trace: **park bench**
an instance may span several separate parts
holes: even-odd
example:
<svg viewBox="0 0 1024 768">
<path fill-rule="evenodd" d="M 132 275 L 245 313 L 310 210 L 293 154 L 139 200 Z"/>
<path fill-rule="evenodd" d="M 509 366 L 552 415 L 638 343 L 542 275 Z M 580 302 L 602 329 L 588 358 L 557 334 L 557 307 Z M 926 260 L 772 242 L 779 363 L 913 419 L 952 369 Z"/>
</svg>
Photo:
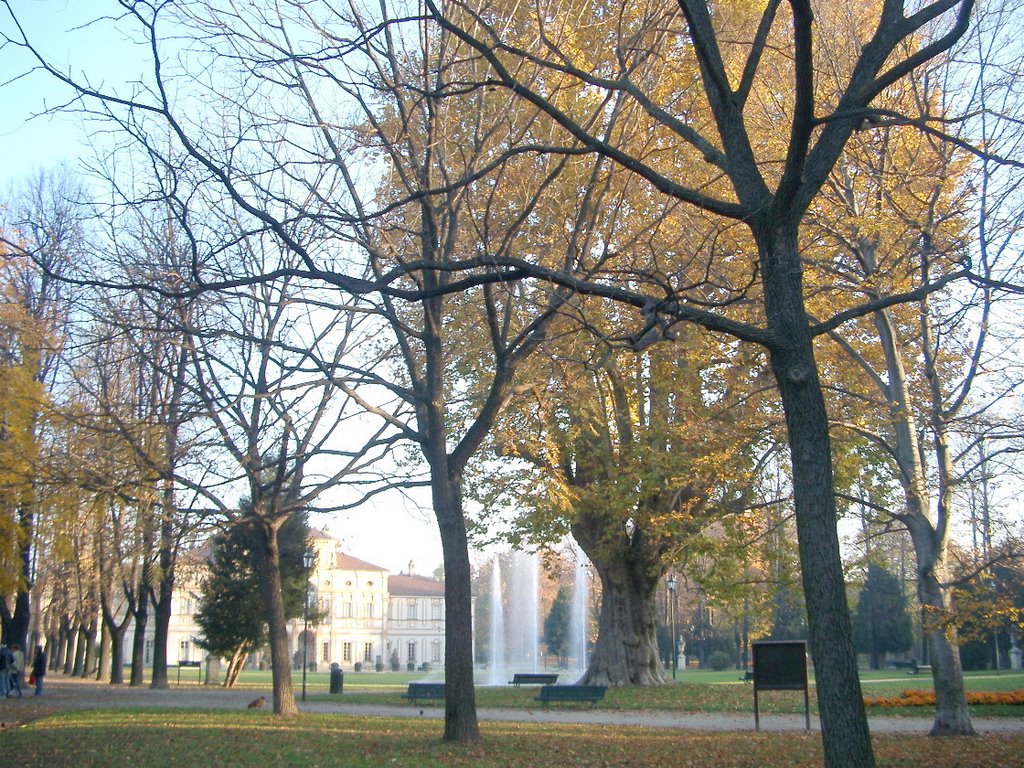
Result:
<svg viewBox="0 0 1024 768">
<path fill-rule="evenodd" d="M 606 686 L 579 685 L 544 685 L 535 700 L 540 701 L 546 706 L 551 702 L 589 702 L 593 706 L 605 696 Z"/>
<path fill-rule="evenodd" d="M 898 669 L 906 669 L 908 674 L 913 675 L 917 675 L 923 672 L 927 673 L 931 673 L 931 666 L 918 664 L 916 660 L 910 661 L 891 661 L 888 666 Z"/>
<path fill-rule="evenodd" d="M 749 682 L 753 682 L 753 670 L 746 670 L 743 676 L 739 678 L 742 681 Z"/>
<path fill-rule="evenodd" d="M 199 678 L 199 682 L 202 683 L 202 670 L 200 661 L 184 660 L 186 661 L 179 661 L 177 667 L 177 682 L 181 683 L 181 668 L 193 668 L 198 670 Z"/>
<path fill-rule="evenodd" d="M 515 673 L 513 679 L 508 682 L 518 688 L 522 685 L 554 685 L 557 681 L 558 675 L 550 673 Z"/>
<path fill-rule="evenodd" d="M 418 683 L 414 682 L 408 684 L 408 688 L 405 694 L 401 694 L 402 698 L 415 702 L 420 699 L 435 700 L 443 700 L 445 697 L 445 683 Z"/>
</svg>

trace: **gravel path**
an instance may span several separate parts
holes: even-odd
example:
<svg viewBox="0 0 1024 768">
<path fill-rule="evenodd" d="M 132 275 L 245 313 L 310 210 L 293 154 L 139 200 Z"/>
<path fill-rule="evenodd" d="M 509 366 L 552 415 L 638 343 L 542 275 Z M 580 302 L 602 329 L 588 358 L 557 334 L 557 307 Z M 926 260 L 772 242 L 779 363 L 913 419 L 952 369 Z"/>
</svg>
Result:
<svg viewBox="0 0 1024 768">
<path fill-rule="evenodd" d="M 8 727 L 57 712 L 73 709 L 159 708 L 244 709 L 250 701 L 262 694 L 269 700 L 270 692 L 250 689 L 228 690 L 217 686 L 177 687 L 166 690 L 152 690 L 148 688 L 113 687 L 91 681 L 48 675 L 43 696 L 0 700 L 0 727 Z M 753 714 L 724 714 L 713 713 L 679 714 L 666 711 L 620 711 L 597 708 L 555 707 L 548 709 L 538 707 L 534 709 L 478 709 L 478 717 L 483 721 L 573 723 L 627 727 L 639 726 L 707 731 L 754 731 Z M 301 711 L 375 717 L 406 717 L 442 719 L 443 706 L 391 706 L 367 704 L 346 704 L 343 697 L 336 701 L 310 701 L 300 704 Z M 871 717 L 870 726 L 873 733 L 927 733 L 932 723 L 931 716 L 921 717 Z M 1024 718 L 975 718 L 975 729 L 982 733 L 1024 733 Z M 762 714 L 761 729 L 769 731 L 793 731 L 804 730 L 804 715 Z M 811 728 L 817 731 L 819 724 L 812 715 Z"/>
</svg>

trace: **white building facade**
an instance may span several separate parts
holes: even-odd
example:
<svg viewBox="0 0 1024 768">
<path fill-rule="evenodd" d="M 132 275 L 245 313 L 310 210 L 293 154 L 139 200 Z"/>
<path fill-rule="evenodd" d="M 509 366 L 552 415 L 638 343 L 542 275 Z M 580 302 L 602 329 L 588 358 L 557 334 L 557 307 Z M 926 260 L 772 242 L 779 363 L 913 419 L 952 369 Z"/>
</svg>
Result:
<svg viewBox="0 0 1024 768">
<path fill-rule="evenodd" d="M 337 540 L 320 532 L 311 532 L 311 542 L 317 557 L 310 583 L 311 595 L 310 601 L 322 618 L 320 623 L 306 630 L 308 659 L 315 660 L 318 670 L 337 662 L 344 670 L 353 669 L 357 663 L 364 669 L 374 669 L 378 663 L 387 668 L 397 665 L 404 670 L 410 663 L 421 669 L 427 663 L 432 668 L 444 667 L 444 582 L 409 574 L 392 574 L 380 567 L 358 559 L 340 551 Z M 297 639 L 292 645 L 296 654 L 302 651 L 302 618 L 290 622 L 289 637 Z"/>
<path fill-rule="evenodd" d="M 289 646 L 294 667 L 301 668 L 304 637 L 307 644 L 305 652 L 311 669 L 326 670 L 335 662 L 346 672 L 358 668 L 370 672 L 380 664 L 385 668 L 443 669 L 445 620 L 444 583 L 431 578 L 409 574 L 396 574 L 342 552 L 338 540 L 321 531 L 311 531 L 310 542 L 317 558 L 310 579 L 309 595 L 311 619 L 305 629 L 302 616 L 288 623 Z M 206 652 L 195 643 L 201 633 L 194 619 L 204 565 L 196 558 L 185 557 L 179 563 L 169 628 L 167 656 L 169 668 L 205 660 Z M 152 664 L 152 624 L 147 630 L 145 664 Z M 132 638 L 130 631 L 125 638 L 126 661 L 130 660 Z"/>
</svg>

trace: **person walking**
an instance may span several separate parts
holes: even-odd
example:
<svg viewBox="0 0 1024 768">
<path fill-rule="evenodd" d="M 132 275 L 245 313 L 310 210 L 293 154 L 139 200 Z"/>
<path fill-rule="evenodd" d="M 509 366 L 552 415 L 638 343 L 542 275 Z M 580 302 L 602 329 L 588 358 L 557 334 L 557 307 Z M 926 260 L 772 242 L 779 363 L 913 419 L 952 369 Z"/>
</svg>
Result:
<svg viewBox="0 0 1024 768">
<path fill-rule="evenodd" d="M 46 673 L 47 665 L 46 655 L 42 645 L 37 645 L 35 651 L 32 663 L 31 677 L 30 680 L 34 682 L 35 688 L 35 696 L 42 696 L 43 686 L 43 679 Z"/>
<path fill-rule="evenodd" d="M 12 652 L 8 646 L 0 644 L 0 698 L 6 698 L 10 690 L 10 680 L 14 657 Z"/>
<path fill-rule="evenodd" d="M 11 666 L 10 683 L 10 691 L 7 696 L 12 696 L 16 691 L 18 699 L 23 696 L 21 681 L 21 675 L 24 669 L 25 663 L 25 656 L 18 643 L 11 643 L 11 649 L 14 659 Z"/>
</svg>

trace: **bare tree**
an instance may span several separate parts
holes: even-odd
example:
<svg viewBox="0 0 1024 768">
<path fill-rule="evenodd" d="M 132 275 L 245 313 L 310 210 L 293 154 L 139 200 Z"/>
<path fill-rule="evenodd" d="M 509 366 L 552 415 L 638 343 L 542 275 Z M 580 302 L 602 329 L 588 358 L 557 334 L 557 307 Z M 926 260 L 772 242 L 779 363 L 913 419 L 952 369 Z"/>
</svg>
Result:
<svg viewBox="0 0 1024 768">
<path fill-rule="evenodd" d="M 112 176 L 107 176 L 119 202 L 105 210 L 108 227 L 106 242 L 97 245 L 97 255 L 74 277 L 92 287 L 98 335 L 82 354 L 102 362 L 107 374 L 92 385 L 91 394 L 96 410 L 95 429 L 107 434 L 132 456 L 141 483 L 133 499 L 138 544 L 141 548 L 140 567 L 133 574 L 135 585 L 124 592 L 134 621 L 131 685 L 143 685 L 145 635 L 152 607 L 153 632 L 151 688 L 168 686 L 167 649 L 177 558 L 185 542 L 190 541 L 197 519 L 191 512 L 180 478 L 202 466 L 202 459 L 190 458 L 200 440 L 196 423 L 202 405 L 187 392 L 187 350 L 183 321 L 198 302 L 139 290 L 105 291 L 93 277 L 97 272 L 126 276 L 129 281 L 146 281 L 163 286 L 180 283 L 182 248 L 171 212 L 166 205 L 153 205 L 128 197 Z M 115 374 L 108 369 L 118 364 L 124 367 Z"/>
<path fill-rule="evenodd" d="M 152 361 L 146 354 L 154 329 L 131 301 L 95 293 L 86 304 L 94 316 L 90 327 L 80 332 L 74 346 L 66 350 L 72 375 L 65 401 L 54 409 L 66 435 L 62 474 L 53 479 L 88 497 L 99 528 L 99 599 L 102 620 L 110 643 L 109 683 L 124 683 L 124 640 L 134 621 L 135 635 L 132 657 L 132 684 L 144 683 L 144 645 L 151 600 L 150 586 L 145 579 L 151 574 L 143 565 L 157 555 L 153 548 L 153 502 L 160 477 L 157 469 L 147 465 L 147 448 L 157 436 L 149 410 L 153 400 L 145 395 Z"/>
<path fill-rule="evenodd" d="M 174 195 L 181 226 L 191 233 L 188 284 L 152 286 L 171 294 L 226 291 L 282 279 L 314 282 L 367 298 L 394 338 L 379 357 L 393 362 L 392 370 L 324 367 L 343 390 L 416 444 L 427 467 L 446 562 L 446 739 L 478 739 L 472 678 L 470 573 L 462 499 L 462 473 L 506 399 L 515 369 L 543 337 L 547 321 L 564 301 L 559 292 L 516 286 L 517 271 L 491 267 L 491 254 L 512 253 L 525 241 L 546 259 L 543 229 L 531 217 L 565 162 L 537 157 L 549 138 L 528 113 L 512 113 L 507 95 L 496 100 L 480 90 L 462 106 L 444 97 L 462 92 L 462 51 L 436 29 L 380 8 L 378 17 L 363 9 L 286 1 L 271 9 L 223 4 L 123 4 L 126 22 L 135 22 L 152 49 L 155 64 L 148 94 L 137 92 L 139 99 L 98 92 L 82 83 L 79 93 L 149 154 L 156 168 L 174 167 L 174 182 L 164 193 Z M 176 45 L 159 34 L 164 16 L 178 12 L 196 34 L 187 40 L 189 60 L 214 71 L 225 64 L 244 86 L 223 90 L 224 78 L 210 82 L 216 113 L 168 97 L 177 65 L 162 57 Z M 272 233 L 291 256 L 239 275 L 225 255 L 233 249 L 201 224 L 204 213 L 229 209 L 243 224 L 230 237 L 256 238 L 261 230 Z M 349 375 L 384 392 L 401 406 L 384 407 L 340 382 Z M 275 470 L 268 456 L 237 449 L 249 472 Z M 473 383 L 450 363 L 456 360 L 494 373 Z M 524 179 L 504 175 L 505 159 L 521 157 Z M 285 483 L 295 467 L 266 476 L 252 483 Z M 486 178 L 494 186 L 472 192 L 466 181 Z M 196 350 L 192 367 L 198 376 L 206 358 Z M 43 63 L 49 72 L 71 85 L 74 79 Z M 469 266 L 479 272 L 461 279 L 452 276 Z M 187 172 L 170 154 L 189 158 Z M 232 431 L 225 421 L 217 429 L 226 436 Z M 168 131 L 176 148 L 165 152 Z M 323 308 L 338 306 L 337 293 Z M 564 254 L 552 255 L 561 269 Z M 464 351 L 472 340 L 475 358 Z M 202 338 L 198 322 L 192 338 Z"/>
<path fill-rule="evenodd" d="M 186 483 L 216 508 L 226 524 L 254 526 L 257 537 L 256 566 L 269 634 L 275 714 L 296 714 L 282 587 L 278 531 L 288 518 L 315 504 L 319 496 L 343 483 L 353 490 L 345 504 L 354 504 L 390 486 L 387 476 L 373 467 L 390 453 L 396 437 L 387 420 L 367 418 L 354 396 L 359 388 L 344 379 L 343 369 L 369 353 L 371 315 L 355 306 L 342 307 L 318 298 L 287 276 L 228 293 L 187 322 L 188 387 L 205 407 L 204 418 L 210 422 L 223 458 L 213 463 L 200 483 L 192 480 Z M 266 237 L 239 240 L 236 267 L 240 273 L 266 264 L 265 249 L 278 250 Z M 246 504 L 234 504 L 230 494 L 245 495 Z"/>
</svg>

